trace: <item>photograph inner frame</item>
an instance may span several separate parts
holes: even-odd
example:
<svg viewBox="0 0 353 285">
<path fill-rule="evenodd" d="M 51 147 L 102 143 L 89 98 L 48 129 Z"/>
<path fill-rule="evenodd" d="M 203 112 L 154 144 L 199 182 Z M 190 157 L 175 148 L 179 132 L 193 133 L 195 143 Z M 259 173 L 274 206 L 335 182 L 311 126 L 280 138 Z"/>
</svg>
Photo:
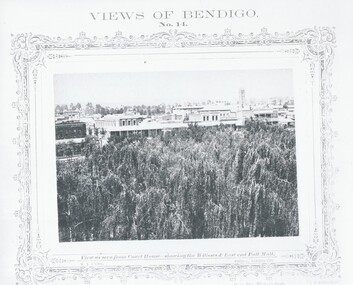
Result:
<svg viewBox="0 0 353 285">
<path fill-rule="evenodd" d="M 189 71 L 153 71 L 137 72 L 121 73 L 87 74 L 54 74 L 56 158 L 59 228 L 59 241 L 64 242 L 118 240 L 207 239 L 211 238 L 264 237 L 299 236 L 295 131 L 295 109 L 293 93 L 293 75 L 290 69 L 234 70 L 217 70 L 225 59 L 205 59 L 207 70 Z M 165 59 L 156 56 L 142 62 L 156 68 L 154 62 Z M 197 69 L 198 62 L 191 63 L 181 58 L 177 60 Z M 230 63 L 241 68 L 239 60 L 228 57 Z M 174 66 L 175 61 L 168 54 L 168 65 Z"/>
</svg>

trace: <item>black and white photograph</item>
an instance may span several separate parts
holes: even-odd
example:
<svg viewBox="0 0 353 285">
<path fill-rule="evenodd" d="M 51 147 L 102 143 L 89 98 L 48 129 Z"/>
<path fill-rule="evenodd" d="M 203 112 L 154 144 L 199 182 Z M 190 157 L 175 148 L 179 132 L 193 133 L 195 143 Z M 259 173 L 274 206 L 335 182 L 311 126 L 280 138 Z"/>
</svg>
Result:
<svg viewBox="0 0 353 285">
<path fill-rule="evenodd" d="M 54 74 L 56 167 L 58 230 L 60 242 L 147 240 L 286 237 L 299 235 L 294 91 L 292 69 L 287 69 L 215 70 Z"/>
</svg>

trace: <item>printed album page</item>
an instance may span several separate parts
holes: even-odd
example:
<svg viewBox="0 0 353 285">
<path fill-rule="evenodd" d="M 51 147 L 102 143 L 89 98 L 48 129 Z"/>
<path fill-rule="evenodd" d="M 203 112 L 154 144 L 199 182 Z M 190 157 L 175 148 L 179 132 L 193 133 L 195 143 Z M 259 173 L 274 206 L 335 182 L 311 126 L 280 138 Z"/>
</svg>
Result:
<svg viewBox="0 0 353 285">
<path fill-rule="evenodd" d="M 15 1 L 0 2 L 0 81 L 1 162 L 0 166 L 1 252 L 1 284 L 131 284 L 225 284 L 248 285 L 325 284 L 352 284 L 352 205 L 352 146 L 353 22 L 350 1 L 196 1 Z"/>
</svg>

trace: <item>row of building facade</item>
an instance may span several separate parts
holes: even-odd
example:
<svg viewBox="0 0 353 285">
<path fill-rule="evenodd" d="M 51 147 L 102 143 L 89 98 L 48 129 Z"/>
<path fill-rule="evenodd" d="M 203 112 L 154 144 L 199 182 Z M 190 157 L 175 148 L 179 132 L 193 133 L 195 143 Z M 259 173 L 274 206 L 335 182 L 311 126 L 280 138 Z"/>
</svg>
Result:
<svg viewBox="0 0 353 285">
<path fill-rule="evenodd" d="M 174 108 L 171 113 L 152 116 L 141 115 L 131 112 L 121 114 L 107 115 L 103 117 L 98 114 L 90 116 L 81 116 L 79 112 L 75 111 L 67 111 L 57 116 L 56 121 L 56 136 L 57 142 L 63 141 L 70 139 L 84 138 L 87 134 L 95 134 L 102 137 L 105 141 L 112 136 L 122 136 L 139 135 L 147 137 L 156 135 L 177 129 L 186 128 L 191 124 L 196 124 L 200 126 L 204 126 L 231 125 L 237 128 L 244 126 L 246 120 L 251 119 L 260 119 L 272 124 L 279 124 L 293 126 L 295 121 L 294 109 L 294 105 L 280 106 L 243 106 L 227 104 L 214 104 L 216 105 L 196 106 L 179 106 Z"/>
</svg>

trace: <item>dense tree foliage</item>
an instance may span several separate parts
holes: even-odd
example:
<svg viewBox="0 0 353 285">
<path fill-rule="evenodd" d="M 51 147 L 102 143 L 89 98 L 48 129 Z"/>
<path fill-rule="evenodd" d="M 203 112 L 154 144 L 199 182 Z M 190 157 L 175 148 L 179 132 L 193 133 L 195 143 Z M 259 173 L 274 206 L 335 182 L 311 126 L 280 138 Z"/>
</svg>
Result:
<svg viewBox="0 0 353 285">
<path fill-rule="evenodd" d="M 83 159 L 66 159 L 57 161 L 57 180 L 60 240 L 67 241 L 153 239 L 177 239 L 288 236 L 299 235 L 298 220 L 295 140 L 294 129 L 288 129 L 278 126 L 272 126 L 259 122 L 250 122 L 240 131 L 224 126 L 209 128 L 194 126 L 153 138 L 134 138 L 116 139 L 103 146 L 93 137 L 87 137 L 82 150 Z"/>
</svg>

